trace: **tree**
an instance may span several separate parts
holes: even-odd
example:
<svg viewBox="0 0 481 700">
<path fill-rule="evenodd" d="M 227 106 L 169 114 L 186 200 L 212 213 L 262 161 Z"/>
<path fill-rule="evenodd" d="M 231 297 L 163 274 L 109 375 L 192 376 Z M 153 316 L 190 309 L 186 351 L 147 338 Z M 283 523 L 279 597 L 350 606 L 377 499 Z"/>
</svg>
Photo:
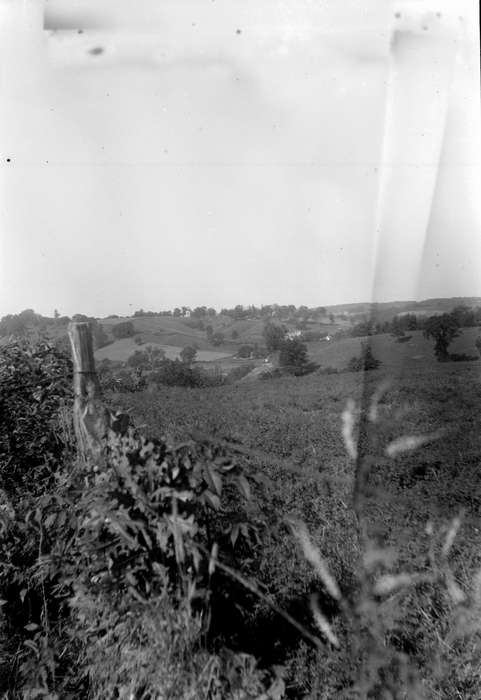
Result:
<svg viewBox="0 0 481 700">
<path fill-rule="evenodd" d="M 162 364 L 165 358 L 165 352 L 162 348 L 155 346 L 149 345 L 143 350 L 137 350 L 127 359 L 127 365 L 134 368 L 138 368 L 150 371 L 158 369 Z"/>
<path fill-rule="evenodd" d="M 18 337 L 23 337 L 27 332 L 27 326 L 24 320 L 18 315 L 7 315 L 1 319 L 0 324 L 0 336 L 8 336 L 10 335 Z"/>
<path fill-rule="evenodd" d="M 190 365 L 195 359 L 197 352 L 197 348 L 190 346 L 186 346 L 180 351 L 180 356 L 183 363 Z"/>
<path fill-rule="evenodd" d="M 210 341 L 212 345 L 217 346 L 221 345 L 224 341 L 224 337 L 223 333 L 219 332 L 215 332 L 211 337 Z"/>
<path fill-rule="evenodd" d="M 434 353 L 438 361 L 445 361 L 449 360 L 448 347 L 453 340 L 460 335 L 460 331 L 459 326 L 455 318 L 450 314 L 444 314 L 429 317 L 425 323 L 423 334 L 427 339 L 433 339 L 435 342 L 434 349 Z"/>
<path fill-rule="evenodd" d="M 376 369 L 381 365 L 381 361 L 374 356 L 370 345 L 365 341 L 361 343 L 361 352 L 360 356 L 351 358 L 346 369 L 349 371 L 367 371 Z"/>
<path fill-rule="evenodd" d="M 234 340 L 238 339 L 239 335 L 239 332 L 235 329 L 234 329 L 231 334 L 231 338 Z"/>
<path fill-rule="evenodd" d="M 307 346 L 300 338 L 284 339 L 280 347 L 279 360 L 280 366 L 290 372 L 297 375 L 306 373 L 312 369 L 308 359 Z"/>
<path fill-rule="evenodd" d="M 118 339 L 130 337 L 135 335 L 135 329 L 134 325 L 132 321 L 126 321 L 115 325 L 112 328 L 112 335 Z"/>
<path fill-rule="evenodd" d="M 266 345 L 268 352 L 273 352 L 280 349 L 285 337 L 285 327 L 269 322 L 264 326 L 263 335 Z"/>
<path fill-rule="evenodd" d="M 252 354 L 253 355 L 255 350 L 253 346 L 248 344 L 245 344 L 240 346 L 237 352 L 237 357 L 239 358 L 244 358 L 242 359 L 250 358 Z"/>
</svg>

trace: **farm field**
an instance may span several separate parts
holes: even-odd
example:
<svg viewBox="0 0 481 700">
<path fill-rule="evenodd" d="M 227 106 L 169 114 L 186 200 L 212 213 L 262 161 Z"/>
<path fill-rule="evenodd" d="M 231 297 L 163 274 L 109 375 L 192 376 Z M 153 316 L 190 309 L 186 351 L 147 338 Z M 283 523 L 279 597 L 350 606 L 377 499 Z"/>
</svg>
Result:
<svg viewBox="0 0 481 700">
<path fill-rule="evenodd" d="M 383 364 L 385 371 L 397 372 L 405 370 L 409 371 L 417 366 L 424 367 L 432 367 L 433 361 L 433 342 L 424 338 L 422 331 L 411 331 L 406 333 L 406 337 L 412 337 L 406 342 L 398 342 L 389 334 L 374 335 L 368 339 L 374 354 Z M 310 358 L 325 367 L 332 367 L 338 369 L 344 368 L 351 357 L 359 354 L 362 342 L 367 338 L 353 338 L 349 337 L 328 342 L 312 343 L 307 344 Z M 476 357 L 478 353 L 475 346 L 475 340 L 479 333 L 478 328 L 464 328 L 460 337 L 456 338 L 450 346 L 450 352 L 461 354 L 462 353 Z"/>
<path fill-rule="evenodd" d="M 175 360 L 180 358 L 180 354 L 183 346 L 177 346 L 151 341 L 140 346 L 135 342 L 133 338 L 125 338 L 116 341 L 109 345 L 99 349 L 95 353 L 96 360 L 100 361 L 106 358 L 113 361 L 119 361 L 124 362 L 137 350 L 142 349 L 147 345 L 156 346 L 164 351 L 167 359 Z M 198 350 L 197 355 L 198 360 L 202 362 L 208 362 L 219 361 L 231 356 L 227 353 L 210 350 Z"/>
<path fill-rule="evenodd" d="M 378 423 L 371 425 L 366 443 L 372 458 L 370 474 L 371 494 L 364 505 L 368 534 L 373 547 L 389 553 L 387 568 L 394 573 L 428 571 L 454 518 L 460 518 L 458 531 L 450 552 L 452 574 L 466 601 L 473 595 L 475 576 L 481 566 L 481 432 L 478 425 L 481 406 L 481 362 L 435 363 L 431 346 L 415 333 L 409 350 L 387 337 L 373 339 L 374 353 L 386 361 L 381 369 L 367 373 L 313 374 L 301 378 L 285 377 L 267 381 L 206 389 L 165 387 L 155 392 L 111 396 L 116 406 L 129 409 L 134 418 L 149 433 L 183 441 L 191 435 L 211 435 L 244 446 L 250 468 L 261 470 L 270 480 L 268 488 L 257 494 L 259 509 L 268 525 L 261 552 L 254 566 L 258 579 L 287 609 L 302 612 L 310 593 L 318 584 L 286 524 L 293 519 L 303 521 L 343 591 L 348 595 L 355 579 L 360 557 L 351 505 L 355 465 L 346 452 L 342 434 L 342 414 L 350 398 L 358 405 L 385 385 L 378 409 Z M 481 698 L 481 658 L 478 632 L 463 648 L 463 605 L 456 603 L 445 589 L 433 586 L 408 587 L 382 608 L 380 625 L 386 638 L 420 674 L 423 698 Z M 230 639 L 270 663 L 287 664 L 293 697 L 318 698 L 344 697 L 341 689 L 348 662 L 341 652 L 333 656 L 327 651 L 309 650 L 291 636 L 287 652 L 285 633 L 259 615 L 239 639 Z M 360 342 L 351 338 L 321 349 L 318 358 L 323 365 L 346 362 Z M 434 435 L 427 444 L 391 458 L 384 451 L 389 442 L 403 435 Z M 347 630 L 335 611 L 331 620 L 337 635 L 347 644 Z M 471 352 L 471 333 L 466 331 L 456 351 Z"/>
</svg>

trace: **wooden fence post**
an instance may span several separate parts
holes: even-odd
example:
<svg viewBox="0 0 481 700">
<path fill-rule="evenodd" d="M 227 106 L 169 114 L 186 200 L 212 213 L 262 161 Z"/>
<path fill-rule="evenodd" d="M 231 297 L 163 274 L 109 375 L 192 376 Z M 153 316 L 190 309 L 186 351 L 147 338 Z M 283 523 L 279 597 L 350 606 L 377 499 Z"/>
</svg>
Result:
<svg viewBox="0 0 481 700">
<path fill-rule="evenodd" d="M 69 326 L 68 332 L 71 345 L 74 377 L 74 421 L 79 453 L 83 459 L 87 461 L 92 458 L 97 462 L 101 455 L 103 438 L 107 435 L 112 425 L 112 418 L 110 412 L 102 402 L 100 384 L 96 371 L 93 350 L 92 334 L 89 322 L 71 322 Z"/>
</svg>

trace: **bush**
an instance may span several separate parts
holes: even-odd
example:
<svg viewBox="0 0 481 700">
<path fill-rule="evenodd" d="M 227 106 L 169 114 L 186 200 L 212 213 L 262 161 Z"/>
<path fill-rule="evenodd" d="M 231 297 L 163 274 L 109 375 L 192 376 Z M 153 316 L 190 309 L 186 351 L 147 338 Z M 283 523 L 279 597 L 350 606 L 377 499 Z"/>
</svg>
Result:
<svg viewBox="0 0 481 700">
<path fill-rule="evenodd" d="M 220 611 L 230 619 L 241 611 L 246 621 L 253 604 L 253 594 L 245 588 L 244 598 L 233 596 L 229 565 L 251 560 L 256 550 L 261 523 L 250 500 L 251 487 L 238 461 L 227 448 L 202 439 L 173 447 L 161 440 L 147 440 L 132 429 L 122 438 L 112 435 L 106 440 L 101 465 L 74 463 L 72 432 L 58 408 L 71 409 L 71 367 L 66 357 L 44 342 L 33 346 L 23 340 L 0 349 L 1 387 L 0 592 L 2 603 L 2 634 L 0 638 L 0 693 L 5 697 L 79 697 L 97 700 L 108 697 L 167 697 L 176 700 L 198 697 L 226 700 L 250 696 L 280 699 L 284 694 L 282 678 L 257 667 L 256 660 L 247 654 L 231 652 L 218 642 L 210 652 L 204 642 Z"/>
<path fill-rule="evenodd" d="M 184 346 L 180 353 L 180 358 L 185 364 L 189 365 L 193 363 L 197 354 L 197 348 L 193 346 Z"/>
<path fill-rule="evenodd" d="M 32 343 L 27 340 L 18 340 L 0 347 L 0 487 L 10 493 L 18 488 L 31 488 L 53 479 L 54 470 L 63 456 L 65 446 L 57 422 L 63 410 L 72 404 L 72 366 L 68 355 L 47 341 Z"/>
<path fill-rule="evenodd" d="M 373 356 L 372 350 L 369 344 L 364 341 L 361 345 L 361 355 L 356 357 L 352 357 L 347 366 L 347 371 L 353 372 L 374 370 L 380 367 L 381 362 Z"/>
<path fill-rule="evenodd" d="M 255 364 L 249 363 L 232 368 L 229 372 L 226 377 L 226 383 L 229 383 L 237 381 L 248 375 L 255 368 Z"/>
<path fill-rule="evenodd" d="M 463 353 L 459 354 L 460 353 L 449 353 L 449 360 L 455 362 L 465 362 L 478 361 L 479 357 L 478 356 L 474 356 Z"/>
<path fill-rule="evenodd" d="M 236 354 L 238 358 L 246 359 L 250 358 L 253 353 L 254 355 L 254 346 L 252 345 L 245 344 L 241 346 L 240 346 Z"/>
<path fill-rule="evenodd" d="M 222 376 L 211 375 L 199 367 L 192 367 L 185 363 L 178 360 L 164 360 L 156 370 L 149 375 L 149 379 L 153 384 L 168 385 L 166 386 L 200 387 L 204 388 L 216 386 L 224 382 Z"/>
</svg>

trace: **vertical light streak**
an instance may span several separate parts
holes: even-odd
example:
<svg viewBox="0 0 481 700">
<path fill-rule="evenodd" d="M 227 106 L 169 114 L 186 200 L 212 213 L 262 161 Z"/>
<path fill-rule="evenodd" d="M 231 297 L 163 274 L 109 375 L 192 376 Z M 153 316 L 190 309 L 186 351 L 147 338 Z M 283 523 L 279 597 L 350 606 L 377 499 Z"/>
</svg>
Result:
<svg viewBox="0 0 481 700">
<path fill-rule="evenodd" d="M 420 2 L 415 4 L 403 3 L 394 13 L 389 76 L 374 238 L 373 277 L 373 301 L 389 300 L 394 297 L 413 298 L 417 290 L 418 276 L 442 147 L 451 82 L 452 70 L 457 49 L 457 17 L 434 11 L 426 11 L 426 3 Z"/>
</svg>

